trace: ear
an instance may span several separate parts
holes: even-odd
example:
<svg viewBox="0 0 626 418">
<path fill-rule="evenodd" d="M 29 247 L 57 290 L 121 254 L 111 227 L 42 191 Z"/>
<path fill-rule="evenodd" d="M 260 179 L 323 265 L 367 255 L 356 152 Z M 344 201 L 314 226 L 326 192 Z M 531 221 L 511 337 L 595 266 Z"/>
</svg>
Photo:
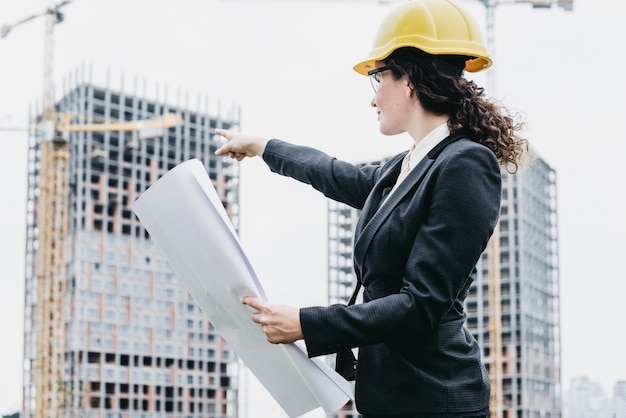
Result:
<svg viewBox="0 0 626 418">
<path fill-rule="evenodd" d="M 417 92 L 414 88 L 414 87 L 411 82 L 406 81 L 405 90 L 406 97 L 411 98 L 414 94 L 417 99 Z"/>
</svg>

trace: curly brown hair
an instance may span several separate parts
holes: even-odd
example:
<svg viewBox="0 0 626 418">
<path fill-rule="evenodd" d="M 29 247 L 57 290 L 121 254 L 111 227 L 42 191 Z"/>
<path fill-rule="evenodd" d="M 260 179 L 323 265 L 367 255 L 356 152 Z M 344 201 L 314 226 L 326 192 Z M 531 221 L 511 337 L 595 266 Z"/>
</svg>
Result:
<svg viewBox="0 0 626 418">
<path fill-rule="evenodd" d="M 528 152 L 528 141 L 518 133 L 524 129 L 524 124 L 518 115 L 512 115 L 506 107 L 499 105 L 493 100 L 486 98 L 484 88 L 480 87 L 474 82 L 463 77 L 465 61 L 468 57 L 456 55 L 432 55 L 411 47 L 403 47 L 394 51 L 383 61 L 396 79 L 406 76 L 422 106 L 427 110 L 436 114 L 449 116 L 448 126 L 452 134 L 461 134 L 487 147 L 494 152 L 500 164 L 510 173 L 515 173 L 522 164 Z"/>
</svg>

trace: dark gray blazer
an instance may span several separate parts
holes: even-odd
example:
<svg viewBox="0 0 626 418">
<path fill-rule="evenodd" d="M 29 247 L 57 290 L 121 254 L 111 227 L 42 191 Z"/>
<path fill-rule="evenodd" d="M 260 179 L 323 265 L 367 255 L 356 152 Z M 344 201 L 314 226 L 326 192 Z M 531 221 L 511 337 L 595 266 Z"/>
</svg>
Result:
<svg viewBox="0 0 626 418">
<path fill-rule="evenodd" d="M 302 308 L 299 316 L 309 357 L 339 352 L 360 346 L 356 379 L 356 404 L 360 413 L 367 415 L 422 414 L 457 414 L 483 410 L 489 406 L 489 379 L 476 341 L 463 325 L 467 317 L 462 306 L 475 275 L 475 266 L 493 231 L 499 214 L 501 194 L 501 172 L 494 154 L 486 147 L 464 138 L 448 137 L 426 156 L 382 206 L 381 201 L 395 183 L 405 152 L 395 156 L 382 166 L 359 166 L 340 161 L 314 149 L 273 140 L 268 143 L 263 158 L 271 170 L 311 185 L 328 197 L 362 210 L 355 234 L 354 255 L 355 273 L 364 290 L 364 304 Z"/>
</svg>

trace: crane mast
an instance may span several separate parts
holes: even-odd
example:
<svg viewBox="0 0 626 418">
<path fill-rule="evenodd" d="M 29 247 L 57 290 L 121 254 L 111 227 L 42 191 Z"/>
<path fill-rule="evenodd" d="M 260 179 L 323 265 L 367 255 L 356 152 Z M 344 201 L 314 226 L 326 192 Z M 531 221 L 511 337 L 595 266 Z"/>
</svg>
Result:
<svg viewBox="0 0 626 418">
<path fill-rule="evenodd" d="M 69 224 L 69 176 L 70 154 L 68 142 L 50 134 L 40 138 L 39 196 L 37 218 L 37 267 L 36 344 L 37 354 L 35 380 L 36 418 L 59 417 L 63 415 L 65 390 L 63 376 L 65 347 L 66 343 L 63 301 L 65 295 L 67 278 L 67 264 L 65 250 Z M 49 126 L 54 124 L 56 117 L 54 104 L 53 61 L 54 46 L 53 35 L 53 26 L 63 20 L 59 8 L 72 2 L 68 0 L 50 7 L 44 12 L 46 20 L 45 25 L 44 70 L 42 112 L 39 133 L 50 132 Z"/>
<path fill-rule="evenodd" d="M 489 372 L 491 388 L 490 397 L 490 418 L 499 418 L 503 416 L 503 390 L 502 386 L 503 374 L 502 332 L 501 285 L 502 281 L 501 276 L 500 222 L 497 223 L 487 246 L 487 273 L 488 295 L 488 324 L 489 342 L 490 350 L 489 354 L 490 362 Z"/>
<path fill-rule="evenodd" d="M 66 288 L 67 274 L 65 251 L 65 242 L 68 235 L 68 205 L 70 151 L 67 144 L 51 141 L 41 141 L 40 149 L 39 191 L 37 217 L 37 265 L 36 346 L 37 353 L 35 381 L 36 417 L 61 416 L 64 403 L 63 371 L 65 346 L 65 327 L 63 303 Z"/>
</svg>

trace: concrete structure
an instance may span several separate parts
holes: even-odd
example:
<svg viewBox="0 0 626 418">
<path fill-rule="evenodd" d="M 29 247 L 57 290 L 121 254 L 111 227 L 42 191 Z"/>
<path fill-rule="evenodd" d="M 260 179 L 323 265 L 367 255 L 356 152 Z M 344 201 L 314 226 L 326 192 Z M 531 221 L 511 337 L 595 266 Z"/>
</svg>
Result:
<svg viewBox="0 0 626 418">
<path fill-rule="evenodd" d="M 500 287 L 499 306 L 502 324 L 498 327 L 502 343 L 502 377 L 497 385 L 502 391 L 500 410 L 495 413 L 496 417 L 517 418 L 561 418 L 560 353 L 560 324 L 558 250 L 556 193 L 556 173 L 544 160 L 538 158 L 514 175 L 503 174 L 503 198 L 499 229 L 499 245 L 491 248 L 498 248 Z M 335 202 L 329 202 L 328 219 L 328 233 L 329 237 L 328 258 L 329 279 L 328 284 L 329 303 L 347 303 L 355 282 L 352 263 L 352 235 L 359 211 Z M 481 344 L 486 365 L 493 371 L 489 327 L 488 265 L 489 251 L 485 251 L 477 267 L 478 273 L 466 302 L 468 317 L 467 326 Z M 338 417 L 354 417 L 359 416 L 350 404 Z"/>
<path fill-rule="evenodd" d="M 88 124 L 95 128 L 66 133 L 70 152 L 68 156 L 69 194 L 66 207 L 55 207 L 67 215 L 67 236 L 57 237 L 64 247 L 63 276 L 58 297 L 50 312 L 59 318 L 51 322 L 58 329 L 52 341 L 41 341 L 43 299 L 37 289 L 43 278 L 38 258 L 41 246 L 38 233 L 44 208 L 38 198 L 41 193 L 41 135 L 36 129 L 31 133 L 29 151 L 25 289 L 23 417 L 137 418 L 158 417 L 236 417 L 238 397 L 238 362 L 226 344 L 216 333 L 132 212 L 131 205 L 138 196 L 162 175 L 179 163 L 192 158 L 202 160 L 234 224 L 238 226 L 238 165 L 213 155 L 218 145 L 213 137 L 215 127 L 236 128 L 239 124 L 239 109 L 235 107 L 223 118 L 219 108 L 209 110 L 208 101 L 191 107 L 187 101 L 181 104 L 180 93 L 175 107 L 164 100 L 148 99 L 135 82 L 132 93 L 96 86 L 81 73 L 66 81 L 63 98 L 55 105 L 59 115 L 69 114 L 73 124 Z M 151 119 L 169 112 L 183 116 L 183 125 L 150 133 L 149 138 L 139 131 L 107 131 L 106 126 L 111 123 Z M 61 365 L 59 374 L 45 369 L 45 351 L 50 346 L 60 353 L 55 362 Z M 58 398 L 57 408 L 42 408 L 46 399 Z"/>
<path fill-rule="evenodd" d="M 569 383 L 569 387 L 564 391 L 563 413 L 565 418 L 626 418 L 626 381 L 619 381 L 614 385 L 612 397 L 607 396 L 600 383 L 591 380 L 586 376 L 572 378 Z"/>
<path fill-rule="evenodd" d="M 614 391 L 613 406 L 613 418 L 626 418 L 626 381 L 618 381 L 615 385 Z"/>
<path fill-rule="evenodd" d="M 564 394 L 563 412 L 565 418 L 614 418 L 610 411 L 611 409 L 610 402 L 603 389 L 599 383 L 592 381 L 588 378 L 583 376 L 571 379 L 568 388 Z"/>
</svg>

